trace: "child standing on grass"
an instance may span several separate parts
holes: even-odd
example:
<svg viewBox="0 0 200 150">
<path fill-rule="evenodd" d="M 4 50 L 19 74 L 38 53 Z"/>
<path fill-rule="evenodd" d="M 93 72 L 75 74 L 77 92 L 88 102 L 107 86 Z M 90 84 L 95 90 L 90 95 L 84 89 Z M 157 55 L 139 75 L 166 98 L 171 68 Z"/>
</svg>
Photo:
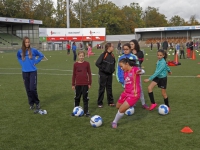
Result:
<svg viewBox="0 0 200 150">
<path fill-rule="evenodd" d="M 144 55 L 142 51 L 140 50 L 140 46 L 137 40 L 133 39 L 135 40 L 131 40 L 130 43 L 131 49 L 133 54 L 137 56 L 138 57 L 139 65 L 140 69 L 142 66 L 141 66 L 142 64 L 144 59 Z M 141 99 L 142 107 L 145 109 L 149 109 L 149 107 L 150 106 L 146 105 L 144 95 L 142 88 L 142 82 L 141 77 L 140 75 L 140 80 L 141 92 L 140 101 Z"/>
<path fill-rule="evenodd" d="M 113 74 L 115 70 L 115 58 L 113 54 L 113 49 L 114 51 L 113 44 L 111 43 L 107 43 L 105 46 L 105 51 L 101 54 L 96 62 L 96 65 L 99 69 L 99 89 L 97 103 L 98 107 L 101 108 L 103 107 L 103 102 L 105 90 L 106 88 L 107 97 L 107 101 L 109 106 L 115 106 L 112 91 L 112 86 Z"/>
<path fill-rule="evenodd" d="M 88 53 L 88 59 L 90 55 L 94 55 L 94 53 L 92 51 L 92 45 L 90 43 L 88 46 L 88 50 L 87 55 Z"/>
<path fill-rule="evenodd" d="M 139 75 L 141 70 L 140 70 L 138 66 L 137 68 L 136 61 L 133 57 L 130 58 L 124 58 L 119 61 L 119 65 L 122 69 L 124 72 L 124 81 L 125 79 L 124 86 L 124 90 L 121 94 L 119 99 L 116 105 L 116 108 L 118 108 L 118 111 L 112 123 L 112 128 L 117 128 L 117 124 L 120 119 L 124 116 L 125 111 L 136 104 L 140 97 L 141 92 L 140 81 L 140 75 Z"/>
<path fill-rule="evenodd" d="M 139 60 L 138 59 L 136 55 L 132 54 L 131 49 L 131 47 L 129 43 L 125 43 L 122 47 L 122 48 L 124 52 L 124 54 L 120 56 L 119 55 L 118 62 L 116 72 L 116 77 L 118 81 L 118 82 L 122 84 L 122 87 L 124 87 L 124 72 L 119 65 L 119 61 L 124 58 L 126 58 L 133 57 L 135 61 L 136 60 Z M 140 63 L 137 61 L 137 65 L 138 64 Z"/>
<path fill-rule="evenodd" d="M 151 103 L 150 109 L 149 109 L 150 111 L 156 108 L 157 104 L 155 102 L 153 93 L 153 89 L 157 84 L 160 89 L 161 87 L 161 92 L 164 99 L 164 103 L 169 107 L 168 97 L 166 92 L 167 84 L 167 71 L 170 76 L 172 73 L 169 67 L 167 66 L 166 61 L 167 55 L 165 51 L 163 50 L 158 50 L 157 55 L 158 60 L 157 63 L 156 69 L 154 74 L 147 79 L 144 80 L 144 82 L 148 82 L 151 81 L 150 85 L 148 87 L 148 92 Z"/>
<path fill-rule="evenodd" d="M 179 55 L 180 48 L 180 44 L 178 42 L 176 45 L 175 54 Z"/>
<path fill-rule="evenodd" d="M 69 56 L 70 52 L 71 47 L 69 42 L 68 41 L 66 48 L 67 46 L 67 53 Z"/>
<path fill-rule="evenodd" d="M 89 62 L 85 61 L 84 62 L 85 52 L 83 51 L 79 51 L 78 54 L 78 61 L 74 63 L 73 71 L 72 82 L 72 89 L 75 90 L 75 99 L 74 97 L 75 103 L 75 107 L 78 106 L 79 106 L 80 102 L 81 95 L 83 95 L 83 99 L 84 111 L 85 116 L 90 116 L 88 108 L 88 102 L 89 100 L 88 95 L 88 91 L 91 86 L 92 80 L 90 66 Z M 73 117 L 73 112 L 72 115 Z"/>
<path fill-rule="evenodd" d="M 36 110 L 40 109 L 40 101 L 38 97 L 37 88 L 37 71 L 36 64 L 37 64 L 43 59 L 44 55 L 36 49 L 30 47 L 30 40 L 28 37 L 24 37 L 23 41 L 22 42 L 22 47 L 19 51 L 18 49 L 17 56 L 18 60 L 22 68 L 22 75 L 24 82 L 25 87 L 28 98 L 28 102 L 30 106 L 30 109 L 33 110 L 34 108 L 34 103 L 36 106 Z M 37 59 L 35 58 L 38 57 Z"/>
<path fill-rule="evenodd" d="M 75 42 L 73 42 L 72 47 L 73 54 L 73 58 L 74 62 L 76 61 L 77 55 L 76 51 L 77 49 Z"/>
<path fill-rule="evenodd" d="M 185 52 L 184 51 L 185 47 L 183 42 L 181 42 L 180 45 L 180 60 L 182 55 L 185 60 Z"/>
</svg>

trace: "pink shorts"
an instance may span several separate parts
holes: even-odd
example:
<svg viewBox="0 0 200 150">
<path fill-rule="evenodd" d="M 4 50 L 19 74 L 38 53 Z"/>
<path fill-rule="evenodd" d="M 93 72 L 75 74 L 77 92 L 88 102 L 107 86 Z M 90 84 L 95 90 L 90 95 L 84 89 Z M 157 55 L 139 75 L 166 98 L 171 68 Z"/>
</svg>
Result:
<svg viewBox="0 0 200 150">
<path fill-rule="evenodd" d="M 140 97 L 140 95 L 139 93 L 136 97 L 130 94 L 123 92 L 120 96 L 119 101 L 118 99 L 118 103 L 122 104 L 126 101 L 130 106 L 134 106 L 136 104 Z"/>
</svg>

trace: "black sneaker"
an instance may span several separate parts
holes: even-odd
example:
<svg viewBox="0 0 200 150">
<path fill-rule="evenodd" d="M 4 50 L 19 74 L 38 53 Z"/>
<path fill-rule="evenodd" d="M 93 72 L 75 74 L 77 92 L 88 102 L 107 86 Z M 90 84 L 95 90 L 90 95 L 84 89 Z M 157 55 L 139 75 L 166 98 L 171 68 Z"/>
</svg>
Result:
<svg viewBox="0 0 200 150">
<path fill-rule="evenodd" d="M 30 106 L 30 110 L 33 110 L 35 108 L 32 104 L 32 106 Z"/>
<path fill-rule="evenodd" d="M 90 113 L 83 114 L 87 117 L 91 116 L 90 115 Z"/>
<path fill-rule="evenodd" d="M 37 104 L 36 107 L 37 110 L 40 109 L 40 104 Z"/>
</svg>

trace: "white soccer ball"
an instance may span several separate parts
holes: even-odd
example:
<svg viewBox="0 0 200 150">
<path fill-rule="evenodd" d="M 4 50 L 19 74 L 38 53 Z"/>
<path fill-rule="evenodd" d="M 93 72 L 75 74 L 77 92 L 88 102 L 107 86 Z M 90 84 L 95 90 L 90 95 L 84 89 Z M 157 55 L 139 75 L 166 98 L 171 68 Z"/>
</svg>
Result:
<svg viewBox="0 0 200 150">
<path fill-rule="evenodd" d="M 45 110 L 42 111 L 44 112 L 42 113 L 47 114 L 47 111 Z"/>
<path fill-rule="evenodd" d="M 130 108 L 126 110 L 125 114 L 128 116 L 129 116 L 133 115 L 135 111 L 134 108 L 135 107 L 130 107 Z"/>
<path fill-rule="evenodd" d="M 76 106 L 78 107 L 74 107 L 73 112 L 74 116 L 76 116 L 81 117 L 84 113 L 84 112 L 81 106 Z"/>
<path fill-rule="evenodd" d="M 167 115 L 169 113 L 169 109 L 167 105 L 163 104 L 161 104 L 158 108 L 158 113 L 161 115 Z"/>
<path fill-rule="evenodd" d="M 90 125 L 91 123 L 92 127 L 100 127 L 101 126 L 103 121 L 102 122 L 102 118 L 98 115 L 93 115 L 95 116 L 92 116 L 90 120 Z"/>
</svg>

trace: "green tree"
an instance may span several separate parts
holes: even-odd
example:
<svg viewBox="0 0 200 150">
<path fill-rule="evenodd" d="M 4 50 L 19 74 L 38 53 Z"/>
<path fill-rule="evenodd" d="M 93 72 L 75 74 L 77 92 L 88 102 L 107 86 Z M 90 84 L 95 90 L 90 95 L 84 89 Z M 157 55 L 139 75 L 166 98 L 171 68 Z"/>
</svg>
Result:
<svg viewBox="0 0 200 150">
<path fill-rule="evenodd" d="M 122 7 L 121 12 L 122 13 L 124 13 L 124 16 L 122 16 L 125 23 L 124 24 L 124 25 L 126 29 L 126 33 L 134 33 L 134 29 L 138 27 L 144 27 L 144 22 L 142 18 L 143 14 L 142 7 L 140 7 L 138 3 L 131 3 L 130 6 L 126 6 Z"/>
<path fill-rule="evenodd" d="M 185 20 L 179 16 L 177 15 L 176 15 L 172 17 L 171 18 L 168 23 L 170 27 L 171 26 L 181 26 L 185 25 Z"/>
<path fill-rule="evenodd" d="M 35 7 L 37 6 L 38 2 L 38 0 L 22 0 L 20 10 L 19 17 L 22 16 L 22 18 L 34 19 Z"/>
<path fill-rule="evenodd" d="M 100 14 L 96 14 L 96 10 L 94 9 L 98 8 L 99 5 L 107 4 L 107 0 L 79 0 L 79 1 L 72 4 L 72 9 L 76 15 L 77 20 L 78 18 L 79 23 L 79 27 L 87 27 L 91 25 L 95 27 L 97 27 L 98 26 L 97 19 L 94 18 L 98 17 L 99 15 Z M 93 18 L 94 20 L 95 19 L 94 22 L 93 23 Z M 93 24 L 94 23 L 96 24 Z"/>
<path fill-rule="evenodd" d="M 42 20 L 43 21 L 43 25 L 40 26 L 47 27 L 55 27 L 56 25 L 56 21 L 54 15 L 56 10 L 55 9 L 53 5 L 53 1 L 51 0 L 40 0 L 39 4 L 35 7 L 34 16 L 34 18 L 38 20 Z"/>
<path fill-rule="evenodd" d="M 38 0 L 1 0 L 0 5 L 0 13 L 2 16 L 16 18 L 25 18 L 34 19 L 34 9 L 37 4 L 38 4 Z"/>
<path fill-rule="evenodd" d="M 67 18 L 66 13 L 67 15 L 66 6 L 66 0 L 57 0 L 57 5 L 56 16 L 55 20 L 56 18 L 56 26 L 58 27 L 62 27 L 62 28 L 66 27 L 66 20 L 67 20 L 66 16 Z M 70 27 L 73 28 L 78 27 L 78 21 L 74 13 L 71 9 L 71 6 L 70 8 Z M 70 5 L 74 4 L 72 3 L 74 2 L 70 1 Z"/>
<path fill-rule="evenodd" d="M 93 19 L 90 24 L 90 25 L 96 23 L 97 25 L 97 27 L 106 27 L 106 34 L 124 34 L 126 33 L 126 29 L 124 25 L 124 15 L 118 7 L 113 3 L 111 2 L 106 3 L 108 4 L 102 4 L 95 7 L 92 13 L 92 14 L 96 14 L 94 15 L 89 17 Z"/>
<path fill-rule="evenodd" d="M 109 34 L 120 34 L 125 33 L 125 28 L 123 25 L 124 23 L 122 17 L 120 17 L 121 15 L 121 10 L 113 3 L 109 1 L 105 0 L 88 0 L 87 2 L 83 2 L 79 3 L 78 2 L 73 4 L 73 8 L 74 12 L 78 15 L 75 17 L 79 18 L 81 28 L 82 27 L 105 27 L 106 29 L 106 33 Z"/>
<path fill-rule="evenodd" d="M 159 9 L 157 8 L 152 7 L 148 6 L 149 7 L 145 10 L 144 14 L 144 18 L 145 26 L 148 27 L 161 27 L 169 25 L 167 23 L 166 16 L 163 14 L 159 13 Z"/>
<path fill-rule="evenodd" d="M 195 15 L 192 15 L 189 20 L 186 24 L 189 25 L 199 25 L 200 24 L 197 20 Z"/>
</svg>

